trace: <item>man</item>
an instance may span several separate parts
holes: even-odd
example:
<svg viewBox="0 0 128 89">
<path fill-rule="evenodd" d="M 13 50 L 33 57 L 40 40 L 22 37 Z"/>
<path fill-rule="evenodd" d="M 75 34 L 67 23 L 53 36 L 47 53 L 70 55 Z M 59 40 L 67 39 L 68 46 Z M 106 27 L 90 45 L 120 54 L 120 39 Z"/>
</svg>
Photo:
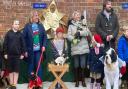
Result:
<svg viewBox="0 0 128 89">
<path fill-rule="evenodd" d="M 35 69 L 37 69 L 39 58 L 40 60 L 41 51 L 44 52 L 45 50 L 46 43 L 47 37 L 45 30 L 43 26 L 39 21 L 39 16 L 37 11 L 34 11 L 31 13 L 30 22 L 25 25 L 23 32 L 24 38 L 26 43 L 27 53 L 26 51 L 25 55 L 28 59 L 28 68 L 29 76 L 31 76 L 31 72 L 32 73 L 36 71 Z M 38 76 L 42 79 L 43 74 L 42 73 L 42 67 L 40 67 L 38 72 Z"/>
<path fill-rule="evenodd" d="M 110 0 L 105 0 L 103 4 L 103 9 L 97 16 L 95 27 L 96 31 L 102 38 L 105 45 L 105 48 L 111 47 L 115 49 L 115 43 L 117 36 L 119 32 L 119 25 L 117 15 L 114 13 L 111 2 Z"/>
</svg>

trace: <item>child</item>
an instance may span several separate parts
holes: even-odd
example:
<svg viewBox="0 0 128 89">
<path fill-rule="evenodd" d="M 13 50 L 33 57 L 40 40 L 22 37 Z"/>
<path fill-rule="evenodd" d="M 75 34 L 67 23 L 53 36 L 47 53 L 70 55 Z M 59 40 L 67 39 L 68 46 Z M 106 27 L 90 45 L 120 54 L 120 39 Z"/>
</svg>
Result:
<svg viewBox="0 0 128 89">
<path fill-rule="evenodd" d="M 60 27 L 58 29 L 57 27 L 56 33 L 56 37 L 51 41 L 52 45 L 52 49 L 53 51 L 52 52 L 54 56 L 52 57 L 55 59 L 58 57 L 63 56 L 64 58 L 67 57 L 67 43 L 65 38 L 64 37 L 64 29 Z M 56 87 L 56 89 L 61 89 L 61 88 L 60 84 L 57 84 Z"/>
<path fill-rule="evenodd" d="M 96 34 L 96 35 L 93 36 L 92 41 L 92 47 L 90 49 L 89 57 L 88 62 L 90 71 L 90 75 L 91 79 L 90 89 L 94 89 L 93 86 L 96 79 L 96 86 L 97 88 L 95 89 L 100 89 L 101 77 L 101 76 L 103 72 L 103 68 L 104 69 L 102 62 L 98 59 L 102 56 L 103 56 L 103 46 L 104 46 L 102 42 L 102 40 L 100 36 Z"/>
<path fill-rule="evenodd" d="M 25 45 L 24 40 L 20 31 L 19 30 L 19 20 L 14 20 L 13 25 L 12 23 L 12 28 L 9 30 L 5 36 L 4 45 L 3 43 L 4 49 L 4 57 L 8 62 L 8 67 L 9 65 L 8 69 L 10 73 L 9 72 L 10 85 L 11 83 L 10 89 L 16 89 L 17 82 L 18 80 L 20 65 L 20 60 L 24 58 L 24 56 L 23 56 L 25 52 Z"/>
<path fill-rule="evenodd" d="M 127 71 L 128 69 L 128 26 L 123 26 L 123 35 L 119 38 L 117 48 L 119 58 L 126 62 L 126 69 Z M 122 77 L 123 82 L 122 85 L 123 85 L 124 81 L 126 81 L 126 87 L 128 87 L 128 72 L 126 71 L 126 72 Z M 123 87 L 123 86 L 122 86 L 122 87 Z"/>
</svg>

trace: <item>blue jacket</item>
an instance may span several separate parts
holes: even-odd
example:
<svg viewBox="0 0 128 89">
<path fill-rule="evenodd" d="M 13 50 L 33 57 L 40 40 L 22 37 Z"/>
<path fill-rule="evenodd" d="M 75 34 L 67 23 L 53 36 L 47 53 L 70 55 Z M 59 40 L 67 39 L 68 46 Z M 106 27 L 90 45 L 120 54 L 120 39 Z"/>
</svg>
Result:
<svg viewBox="0 0 128 89">
<path fill-rule="evenodd" d="M 23 30 L 23 34 L 25 41 L 27 50 L 26 50 L 29 54 L 33 53 L 33 34 L 32 27 L 32 23 L 27 23 L 24 28 Z M 44 45 L 44 48 L 46 46 L 47 36 L 44 28 L 42 24 L 40 23 L 38 23 L 39 31 L 39 37 L 40 43 L 40 47 L 41 49 Z"/>
<path fill-rule="evenodd" d="M 120 58 L 126 62 L 128 63 L 128 38 L 127 38 L 123 35 L 119 38 L 118 42 L 118 46 L 117 49 L 119 58 Z"/>
<path fill-rule="evenodd" d="M 104 51 L 103 53 L 103 48 L 101 47 L 99 51 L 101 52 L 97 55 L 96 56 L 94 48 L 91 48 L 90 51 L 88 58 L 88 63 L 90 71 L 91 72 L 102 73 L 104 68 L 103 64 L 99 59 L 102 55 L 103 57 Z"/>
</svg>

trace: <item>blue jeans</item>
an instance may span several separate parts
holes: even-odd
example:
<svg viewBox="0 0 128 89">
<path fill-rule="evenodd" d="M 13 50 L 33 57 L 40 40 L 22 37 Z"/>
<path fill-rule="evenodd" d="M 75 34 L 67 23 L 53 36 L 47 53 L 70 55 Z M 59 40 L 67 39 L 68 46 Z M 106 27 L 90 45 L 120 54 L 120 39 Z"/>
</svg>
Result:
<svg viewBox="0 0 128 89">
<path fill-rule="evenodd" d="M 28 70 L 30 76 L 32 72 L 36 72 L 38 64 L 38 63 L 40 59 L 41 52 L 39 51 L 37 51 L 32 54 L 34 55 L 29 55 L 30 58 L 28 60 Z M 41 63 L 38 71 L 38 76 L 42 79 L 43 74 L 42 71 L 42 66 Z"/>
</svg>

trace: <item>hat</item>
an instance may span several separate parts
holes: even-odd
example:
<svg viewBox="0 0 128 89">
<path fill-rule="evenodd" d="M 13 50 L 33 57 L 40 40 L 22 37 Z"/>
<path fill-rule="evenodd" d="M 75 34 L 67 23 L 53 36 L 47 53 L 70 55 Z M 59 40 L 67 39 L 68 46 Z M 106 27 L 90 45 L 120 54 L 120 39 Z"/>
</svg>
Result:
<svg viewBox="0 0 128 89">
<path fill-rule="evenodd" d="M 96 34 L 93 36 L 95 41 L 98 43 L 103 44 L 103 42 L 100 35 Z"/>
<path fill-rule="evenodd" d="M 63 33 L 64 33 L 64 29 L 62 27 L 58 27 L 56 30 L 56 34 L 60 32 Z"/>
<path fill-rule="evenodd" d="M 93 36 L 93 37 L 95 41 L 96 42 L 98 47 L 103 46 L 104 46 L 103 42 L 100 35 L 96 34 Z"/>
</svg>

